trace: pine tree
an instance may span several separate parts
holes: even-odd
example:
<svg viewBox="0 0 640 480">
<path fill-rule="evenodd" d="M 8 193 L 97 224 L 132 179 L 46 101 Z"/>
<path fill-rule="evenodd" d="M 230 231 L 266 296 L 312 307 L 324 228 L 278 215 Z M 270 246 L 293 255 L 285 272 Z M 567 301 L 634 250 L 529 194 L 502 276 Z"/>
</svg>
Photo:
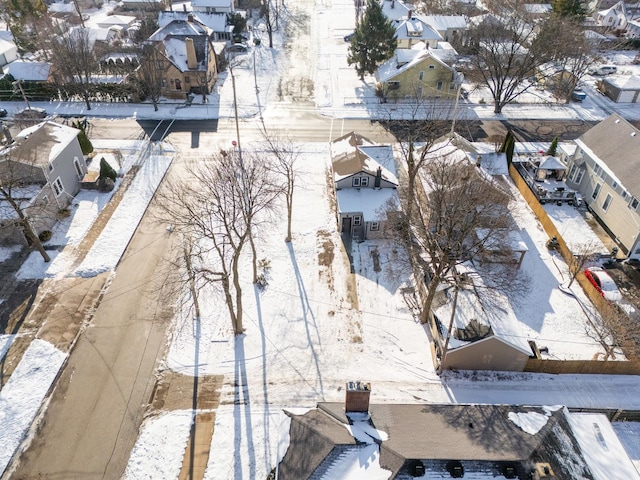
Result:
<svg viewBox="0 0 640 480">
<path fill-rule="evenodd" d="M 549 148 L 546 153 L 548 155 L 553 156 L 555 157 L 557 152 L 558 138 L 556 135 L 553 139 L 551 144 Z"/>
<path fill-rule="evenodd" d="M 78 121 L 72 123 L 73 127 L 79 130 L 78 139 L 83 155 L 86 155 L 93 152 L 94 148 L 86 133 L 85 124 L 82 122 Z"/>
<path fill-rule="evenodd" d="M 355 30 L 351 42 L 347 59 L 349 65 L 354 65 L 361 80 L 363 80 L 365 73 L 373 74 L 378 66 L 393 56 L 397 44 L 395 30 L 392 22 L 384 14 L 380 3 L 375 0 L 367 0 L 367 5 L 364 17 Z"/>
<path fill-rule="evenodd" d="M 554 0 L 552 3 L 552 10 L 555 15 L 566 17 L 570 16 L 575 17 L 581 18 L 585 16 L 587 12 L 583 0 Z"/>
<path fill-rule="evenodd" d="M 500 153 L 505 153 L 507 158 L 508 165 L 511 165 L 513 157 L 515 146 L 515 138 L 511 130 L 508 130 L 499 152 Z"/>
<path fill-rule="evenodd" d="M 115 182 L 117 177 L 117 173 L 104 158 L 103 156 L 100 161 L 100 171 L 99 178 L 101 179 L 108 178 Z"/>
</svg>

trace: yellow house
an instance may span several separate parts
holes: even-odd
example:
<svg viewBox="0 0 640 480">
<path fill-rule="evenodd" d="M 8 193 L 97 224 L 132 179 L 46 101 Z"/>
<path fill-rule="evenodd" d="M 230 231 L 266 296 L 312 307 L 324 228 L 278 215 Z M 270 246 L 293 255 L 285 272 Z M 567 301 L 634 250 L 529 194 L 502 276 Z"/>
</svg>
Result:
<svg viewBox="0 0 640 480">
<path fill-rule="evenodd" d="M 462 75 L 457 72 L 434 54 L 433 50 L 429 49 L 414 50 L 410 49 L 397 49 L 393 57 L 379 67 L 375 74 L 378 92 L 385 102 L 387 99 L 396 100 L 403 98 L 417 99 L 424 98 L 455 98 L 459 86 L 462 82 Z"/>
</svg>

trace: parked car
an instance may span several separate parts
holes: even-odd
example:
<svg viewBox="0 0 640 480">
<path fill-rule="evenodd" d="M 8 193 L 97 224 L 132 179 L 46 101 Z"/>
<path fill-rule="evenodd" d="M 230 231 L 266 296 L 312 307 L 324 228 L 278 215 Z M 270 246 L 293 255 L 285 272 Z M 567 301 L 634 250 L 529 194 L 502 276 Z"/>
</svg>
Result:
<svg viewBox="0 0 640 480">
<path fill-rule="evenodd" d="M 623 298 L 614 281 L 605 270 L 599 267 L 588 267 L 583 271 L 586 277 L 600 293 L 605 299 L 615 303 Z"/>
<path fill-rule="evenodd" d="M 246 45 L 239 43 L 237 43 L 233 45 L 228 47 L 227 51 L 231 53 L 245 53 L 248 51 L 248 47 Z"/>
<path fill-rule="evenodd" d="M 6 117 L 8 113 L 6 109 L 2 108 L 0 108 L 0 118 Z"/>
<path fill-rule="evenodd" d="M 572 93 L 572 100 L 576 102 L 581 102 L 586 98 L 586 94 L 582 89 L 581 87 L 576 87 Z"/>
<path fill-rule="evenodd" d="M 599 66 L 590 68 L 589 73 L 593 75 L 601 75 L 603 76 L 617 73 L 617 66 L 613 65 L 601 65 Z"/>
</svg>

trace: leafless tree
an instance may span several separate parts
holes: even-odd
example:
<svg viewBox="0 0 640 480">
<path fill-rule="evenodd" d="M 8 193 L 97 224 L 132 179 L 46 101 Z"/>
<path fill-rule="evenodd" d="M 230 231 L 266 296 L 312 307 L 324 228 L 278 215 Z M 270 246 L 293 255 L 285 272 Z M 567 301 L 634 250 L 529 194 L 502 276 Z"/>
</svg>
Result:
<svg viewBox="0 0 640 480">
<path fill-rule="evenodd" d="M 610 304 L 603 300 L 598 306 L 600 317 L 590 316 L 587 324 L 586 331 L 589 336 L 597 341 L 605 350 L 604 360 L 616 359 L 616 351 L 622 351 L 627 358 L 636 358 L 640 357 L 640 323 L 633 319 L 619 306 L 615 304 Z"/>
<path fill-rule="evenodd" d="M 261 131 L 268 152 L 274 157 L 270 167 L 276 175 L 282 178 L 284 186 L 282 193 L 285 197 L 287 212 L 287 234 L 284 242 L 290 242 L 292 237 L 292 217 L 294 192 L 298 175 L 296 164 L 300 154 L 300 150 L 284 135 L 268 131 L 263 127 Z"/>
<path fill-rule="evenodd" d="M 222 152 L 204 163 L 200 161 L 189 168 L 190 174 L 187 178 L 168 183 L 159 196 L 160 220 L 172 225 L 174 230 L 185 237 L 188 247 L 184 249 L 187 287 L 196 292 L 204 285 L 218 285 L 222 290 L 235 334 L 240 334 L 244 331 L 243 324 L 242 290 L 240 280 L 241 257 L 246 244 L 252 242 L 252 231 L 261 223 L 261 216 L 272 208 L 275 195 L 270 173 L 262 161 L 245 153 L 242 158 L 237 152 Z M 256 261 L 254 252 L 254 273 Z"/>
<path fill-rule="evenodd" d="M 93 74 L 99 70 L 98 63 L 93 52 L 93 41 L 89 30 L 85 28 L 75 28 L 68 31 L 60 32 L 57 39 L 51 43 L 52 61 L 59 78 L 56 80 L 62 85 L 70 83 L 78 88 L 85 101 L 87 109 L 91 111 L 90 94 Z"/>
<path fill-rule="evenodd" d="M 48 202 L 48 198 L 54 195 L 47 186 L 42 167 L 37 164 L 38 160 L 34 152 L 22 155 L 15 154 L 11 146 L 0 152 L 0 204 L 6 203 L 15 214 L 15 219 L 3 219 L 1 231 L 5 235 L 10 236 L 17 231 L 23 233 L 29 244 L 35 246 L 45 262 L 49 262 L 50 258 L 38 236 L 37 225 L 48 216 L 55 215 L 58 209 Z"/>
<path fill-rule="evenodd" d="M 144 91 L 153 104 L 155 111 L 158 111 L 158 103 L 161 97 L 162 91 L 162 84 L 164 77 L 164 73 L 168 64 L 168 60 L 164 56 L 153 43 L 146 43 L 143 47 L 141 62 L 137 70 L 137 77 L 142 84 Z"/>
<path fill-rule="evenodd" d="M 484 85 L 490 90 L 493 100 L 495 113 L 501 113 L 503 107 L 533 86 L 527 79 L 536 73 L 536 68 L 549 60 L 549 54 L 543 49 L 535 49 L 536 33 L 536 26 L 524 9 L 523 4 L 512 6 L 509 1 L 496 6 L 494 14 L 488 16 L 482 21 L 468 30 L 463 43 L 457 45 L 458 51 L 469 59 L 470 67 L 466 72 L 467 79 L 479 85 Z"/>
<path fill-rule="evenodd" d="M 601 244 L 594 240 L 571 246 L 570 250 L 573 255 L 572 259 L 568 262 L 567 266 L 570 274 L 570 279 L 567 288 L 570 288 L 577 276 L 584 268 L 587 263 L 594 259 L 597 254 L 602 250 Z"/>
<path fill-rule="evenodd" d="M 583 27 L 575 17 L 551 16 L 543 23 L 532 48 L 535 56 L 542 58 L 546 57 L 549 59 L 548 72 L 553 81 L 551 89 L 555 97 L 564 100 L 567 104 L 570 100 L 573 92 L 588 69 L 595 61 L 596 57 L 593 53 L 593 45 L 585 36 Z"/>
</svg>

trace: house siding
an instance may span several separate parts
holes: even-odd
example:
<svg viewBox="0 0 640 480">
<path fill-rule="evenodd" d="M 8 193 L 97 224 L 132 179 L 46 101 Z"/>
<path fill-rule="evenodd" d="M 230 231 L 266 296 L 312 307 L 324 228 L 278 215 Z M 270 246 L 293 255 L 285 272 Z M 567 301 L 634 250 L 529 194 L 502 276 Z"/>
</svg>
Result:
<svg viewBox="0 0 640 480">
<path fill-rule="evenodd" d="M 341 179 L 334 184 L 337 190 L 349 188 L 374 188 L 376 176 L 369 174 L 365 172 L 361 172 Z M 396 185 L 381 178 L 380 188 L 395 188 Z M 354 186 L 353 181 L 359 178 L 360 186 Z M 362 186 L 362 181 L 363 177 L 367 179 L 367 186 Z"/>
<path fill-rule="evenodd" d="M 521 372 L 525 369 L 529 356 L 521 351 L 501 341 L 494 337 L 490 337 L 486 339 L 471 343 L 465 346 L 450 350 L 447 353 L 443 367 L 445 369 L 476 370 L 511 371 Z"/>
<path fill-rule="evenodd" d="M 613 179 L 604 170 L 600 176 L 595 173 L 594 168 L 596 161 L 588 156 L 582 149 L 578 147 L 569 166 L 569 172 L 577 159 L 585 159 L 582 167 L 586 169 L 580 184 L 573 183 L 569 177 L 567 181 L 568 186 L 577 190 L 583 195 L 585 201 L 589 207 L 618 241 L 626 252 L 630 252 L 637 238 L 640 227 L 640 207 L 635 211 L 628 207 L 633 197 L 629 195 L 623 198 L 622 193 L 624 186 L 620 184 L 612 188 Z M 610 204 L 606 211 L 602 208 L 607 195 L 611 195 L 612 199 Z M 598 184 L 601 187 L 596 199 L 591 198 Z"/>
<path fill-rule="evenodd" d="M 50 163 L 53 168 L 49 171 L 47 166 L 43 167 L 48 180 L 51 185 L 59 177 L 65 192 L 54 199 L 50 197 L 51 201 L 56 201 L 62 208 L 66 207 L 74 196 L 79 192 L 82 178 L 87 172 L 86 163 L 77 139 L 65 147 Z M 78 175 L 73 159 L 77 159 L 82 171 L 82 176 Z M 52 192 L 54 197 L 56 193 Z"/>
<path fill-rule="evenodd" d="M 384 92 L 386 97 L 392 99 L 407 97 L 416 97 L 420 88 L 422 88 L 422 97 L 428 98 L 431 97 L 454 98 L 457 93 L 456 86 L 453 81 L 453 72 L 432 58 L 426 58 L 426 59 L 407 70 L 402 72 L 383 83 Z M 395 82 L 399 84 L 397 89 L 391 90 L 388 84 Z M 442 82 L 442 88 L 438 90 L 438 82 Z M 423 77 L 420 81 L 420 73 L 423 72 Z"/>
</svg>

